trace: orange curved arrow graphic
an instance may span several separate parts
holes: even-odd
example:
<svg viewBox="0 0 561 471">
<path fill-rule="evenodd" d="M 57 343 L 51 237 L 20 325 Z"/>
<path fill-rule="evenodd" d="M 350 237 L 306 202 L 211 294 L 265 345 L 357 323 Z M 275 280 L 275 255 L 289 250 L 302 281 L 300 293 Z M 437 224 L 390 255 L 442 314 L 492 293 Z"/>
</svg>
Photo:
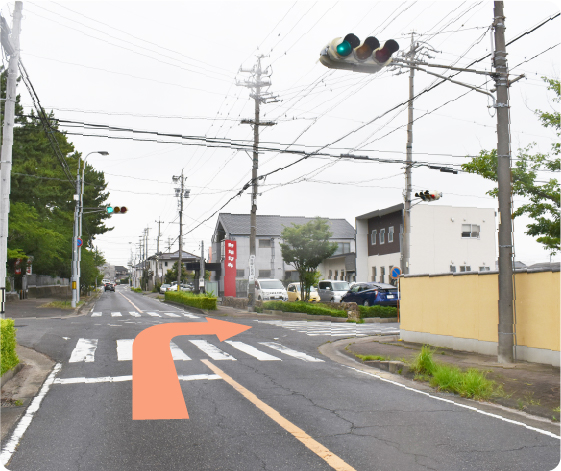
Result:
<svg viewBox="0 0 561 471">
<path fill-rule="evenodd" d="M 133 420 L 189 419 L 189 417 L 170 349 L 170 342 L 174 337 L 184 335 L 216 335 L 221 342 L 251 328 L 252 327 L 209 318 L 206 323 L 199 322 L 159 324 L 148 328 L 137 335 L 133 343 L 132 406 Z"/>
</svg>

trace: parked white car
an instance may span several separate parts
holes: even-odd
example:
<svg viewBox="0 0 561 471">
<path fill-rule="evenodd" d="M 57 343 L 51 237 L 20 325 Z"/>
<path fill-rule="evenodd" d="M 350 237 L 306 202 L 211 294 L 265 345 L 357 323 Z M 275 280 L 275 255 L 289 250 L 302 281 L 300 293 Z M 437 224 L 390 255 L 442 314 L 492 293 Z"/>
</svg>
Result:
<svg viewBox="0 0 561 471">
<path fill-rule="evenodd" d="M 165 292 L 172 286 L 169 284 L 162 284 L 160 287 L 160 292 L 161 294 L 165 294 Z"/>
<path fill-rule="evenodd" d="M 282 283 L 279 279 L 259 279 L 255 281 L 255 299 L 264 301 L 275 300 L 288 301 L 288 296 L 287 292 Z"/>
<path fill-rule="evenodd" d="M 350 284 L 346 281 L 328 280 L 323 280 L 318 283 L 318 293 L 322 302 L 340 302 L 342 296 L 348 292 L 350 288 Z"/>
</svg>

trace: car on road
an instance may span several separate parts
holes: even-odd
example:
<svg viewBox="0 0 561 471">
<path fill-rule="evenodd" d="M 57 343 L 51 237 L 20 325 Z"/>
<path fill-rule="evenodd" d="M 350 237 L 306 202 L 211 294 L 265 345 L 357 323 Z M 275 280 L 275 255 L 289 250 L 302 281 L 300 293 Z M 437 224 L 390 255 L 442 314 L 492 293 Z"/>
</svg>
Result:
<svg viewBox="0 0 561 471">
<path fill-rule="evenodd" d="M 165 294 L 165 292 L 172 286 L 169 284 L 162 284 L 160 287 L 159 292 L 160 290 L 160 294 Z"/>
<path fill-rule="evenodd" d="M 114 286 L 111 282 L 106 282 L 104 286 L 104 291 L 115 291 L 115 287 Z"/>
<path fill-rule="evenodd" d="M 292 283 L 287 286 L 288 301 L 299 301 L 303 299 L 302 294 L 302 287 L 301 283 Z M 310 287 L 310 293 L 309 302 L 319 302 L 320 300 L 316 287 Z"/>
<path fill-rule="evenodd" d="M 264 301 L 275 300 L 288 301 L 288 296 L 287 292 L 282 283 L 279 279 L 259 279 L 255 281 L 255 299 Z"/>
<path fill-rule="evenodd" d="M 318 292 L 321 302 L 340 302 L 343 295 L 347 293 L 350 288 L 350 284 L 346 281 L 328 280 L 323 280 L 318 283 Z"/>
<path fill-rule="evenodd" d="M 341 298 L 341 302 L 354 302 L 359 305 L 368 306 L 380 305 L 381 306 L 397 306 L 399 298 L 399 294 L 396 287 L 390 284 L 375 282 L 368 282 L 364 283 L 355 283 L 347 293 Z"/>
<path fill-rule="evenodd" d="M 189 284 L 182 284 L 180 289 L 182 290 L 180 291 L 190 292 L 194 291 L 194 289 L 193 285 Z"/>
</svg>

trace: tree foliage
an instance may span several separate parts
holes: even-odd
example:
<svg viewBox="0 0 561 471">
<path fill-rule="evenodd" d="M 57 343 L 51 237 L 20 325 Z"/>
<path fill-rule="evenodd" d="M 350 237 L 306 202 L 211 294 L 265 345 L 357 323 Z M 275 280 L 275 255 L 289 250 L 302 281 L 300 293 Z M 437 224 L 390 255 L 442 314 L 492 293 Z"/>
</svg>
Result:
<svg viewBox="0 0 561 471">
<path fill-rule="evenodd" d="M 560 194 L 558 180 L 554 178 L 544 178 L 544 172 L 560 172 L 560 142 L 554 142 L 550 154 L 530 153 L 535 143 L 524 148 L 518 149 L 517 158 L 511 172 L 512 186 L 512 194 L 522 196 L 530 200 L 514 210 L 512 218 L 526 214 L 534 221 L 527 225 L 527 234 L 536 237 L 536 241 L 543 244 L 544 248 L 555 255 L 560 249 Z M 497 181 L 497 151 L 494 149 L 490 151 L 483 150 L 468 163 L 462 166 L 466 172 L 478 174 L 487 179 Z M 544 127 L 554 129 L 557 137 L 561 137 L 560 114 L 558 108 L 548 112 L 534 110 L 536 114 Z M 560 103 L 560 81 L 543 77 L 549 88 L 556 95 L 551 99 L 555 103 Z M 498 187 L 486 192 L 495 198 L 498 194 Z"/>
<path fill-rule="evenodd" d="M 20 95 L 16 99 L 14 137 L 12 152 L 12 161 L 8 245 L 8 258 L 33 257 L 33 271 L 38 274 L 69 277 L 71 269 L 73 225 L 75 204 L 74 197 L 76 191 L 75 182 L 69 180 L 51 146 L 40 121 L 34 113 L 26 115 L 20 103 Z M 98 260 L 90 251 L 95 236 L 109 231 L 103 221 L 111 215 L 104 212 L 83 214 L 82 275 L 88 273 L 87 286 L 92 284 L 88 274 L 95 274 L 86 264 Z M 103 172 L 95 171 L 93 166 L 85 165 L 84 207 L 102 208 L 109 195 L 105 190 L 107 186 Z M 47 116 L 51 124 L 52 134 L 70 171 L 71 177 L 75 178 L 81 155 L 68 140 L 65 133 L 61 132 L 52 112 Z M 1 71 L 1 95 L 5 96 L 7 72 Z M 4 102 L 2 102 L 2 115 L 4 110 Z"/>
<path fill-rule="evenodd" d="M 326 219 L 317 218 L 302 225 L 292 224 L 292 227 L 285 227 L 282 232 L 281 236 L 284 241 L 281 245 L 281 251 L 283 260 L 287 263 L 293 264 L 299 274 L 302 290 L 302 299 L 308 301 L 310 294 L 310 287 L 317 281 L 316 270 L 320 263 L 334 254 L 338 247 L 337 243 L 328 242 L 332 234 L 329 229 L 329 225 Z"/>
</svg>

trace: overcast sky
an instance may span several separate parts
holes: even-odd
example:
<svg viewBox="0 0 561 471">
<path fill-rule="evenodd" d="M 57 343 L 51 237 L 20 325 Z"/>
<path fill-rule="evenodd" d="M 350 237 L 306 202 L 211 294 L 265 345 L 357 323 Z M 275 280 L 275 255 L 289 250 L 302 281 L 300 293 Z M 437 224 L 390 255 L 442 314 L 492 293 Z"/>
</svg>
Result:
<svg viewBox="0 0 561 471">
<path fill-rule="evenodd" d="M 463 67 L 490 52 L 493 2 L 312 2 L 302 1 L 206 2 L 23 2 L 21 57 L 43 106 L 58 118 L 76 122 L 187 136 L 240 140 L 251 145 L 253 130 L 240 119 L 253 119 L 254 105 L 247 88 L 235 84 L 250 76 L 238 70 L 254 66 L 257 54 L 264 54 L 262 65 L 272 71 L 270 92 L 282 101 L 262 105 L 262 119 L 276 121 L 275 126 L 261 128 L 260 139 L 266 147 L 312 151 L 320 149 L 334 156 L 349 152 L 397 161 L 389 163 L 346 161 L 330 157 L 312 157 L 266 178 L 258 199 L 258 214 L 342 218 L 354 225 L 354 217 L 402 202 L 407 117 L 408 77 L 388 70 L 373 75 L 330 70 L 318 62 L 320 50 L 334 38 L 353 32 L 361 39 L 372 34 L 381 41 L 396 39 L 402 50 L 409 48 L 411 32 L 437 50 L 431 62 Z M 159 219 L 161 223 L 160 251 L 167 250 L 169 237 L 177 251 L 179 230 L 177 205 L 172 178 L 183 170 L 192 196 L 184 204 L 184 249 L 199 254 L 201 240 L 207 250 L 220 208 L 251 179 L 251 160 L 245 151 L 199 145 L 202 141 L 71 125 L 62 126 L 78 152 L 107 151 L 110 156 L 90 155 L 87 162 L 105 173 L 111 204 L 128 206 L 128 214 L 113 216 L 107 224 L 115 228 L 94 242 L 111 264 L 126 265 L 145 228 L 149 226 L 149 253 L 155 252 Z M 447 82 L 415 100 L 413 160 L 457 167 L 481 150 L 496 148 L 496 118 L 487 96 Z M 554 131 L 541 127 L 533 110 L 552 110 L 552 96 L 540 76 L 559 78 L 561 28 L 559 16 L 506 48 L 512 75 L 527 75 L 510 88 L 512 150 L 535 143 L 535 151 L 548 152 L 555 139 Z M 494 185 L 478 176 L 459 173 L 455 175 L 420 167 L 412 170 L 413 191 L 435 189 L 444 194 L 434 205 L 497 208 L 497 201 L 484 193 Z M 534 2 L 505 2 L 507 42 L 559 12 L 558 3 Z M 514 220 L 516 258 L 526 263 L 549 261 L 549 254 L 532 238 L 524 235 L 527 218 Z M 268 151 L 259 156 L 259 174 L 267 173 L 302 158 L 298 155 Z M 248 214 L 250 210 L 249 190 L 220 211 Z M 494 88 L 482 75 L 462 73 L 455 79 L 475 85 Z M 416 71 L 415 92 L 422 91 L 439 79 Z M 28 112 L 33 104 L 22 83 L 17 89 Z M 10 22 L 15 2 L 1 2 L 2 13 Z M 473 67 L 490 70 L 490 57 Z M 544 181 L 556 175 L 544 172 L 540 177 Z M 515 196 L 515 207 L 525 201 Z"/>
</svg>

